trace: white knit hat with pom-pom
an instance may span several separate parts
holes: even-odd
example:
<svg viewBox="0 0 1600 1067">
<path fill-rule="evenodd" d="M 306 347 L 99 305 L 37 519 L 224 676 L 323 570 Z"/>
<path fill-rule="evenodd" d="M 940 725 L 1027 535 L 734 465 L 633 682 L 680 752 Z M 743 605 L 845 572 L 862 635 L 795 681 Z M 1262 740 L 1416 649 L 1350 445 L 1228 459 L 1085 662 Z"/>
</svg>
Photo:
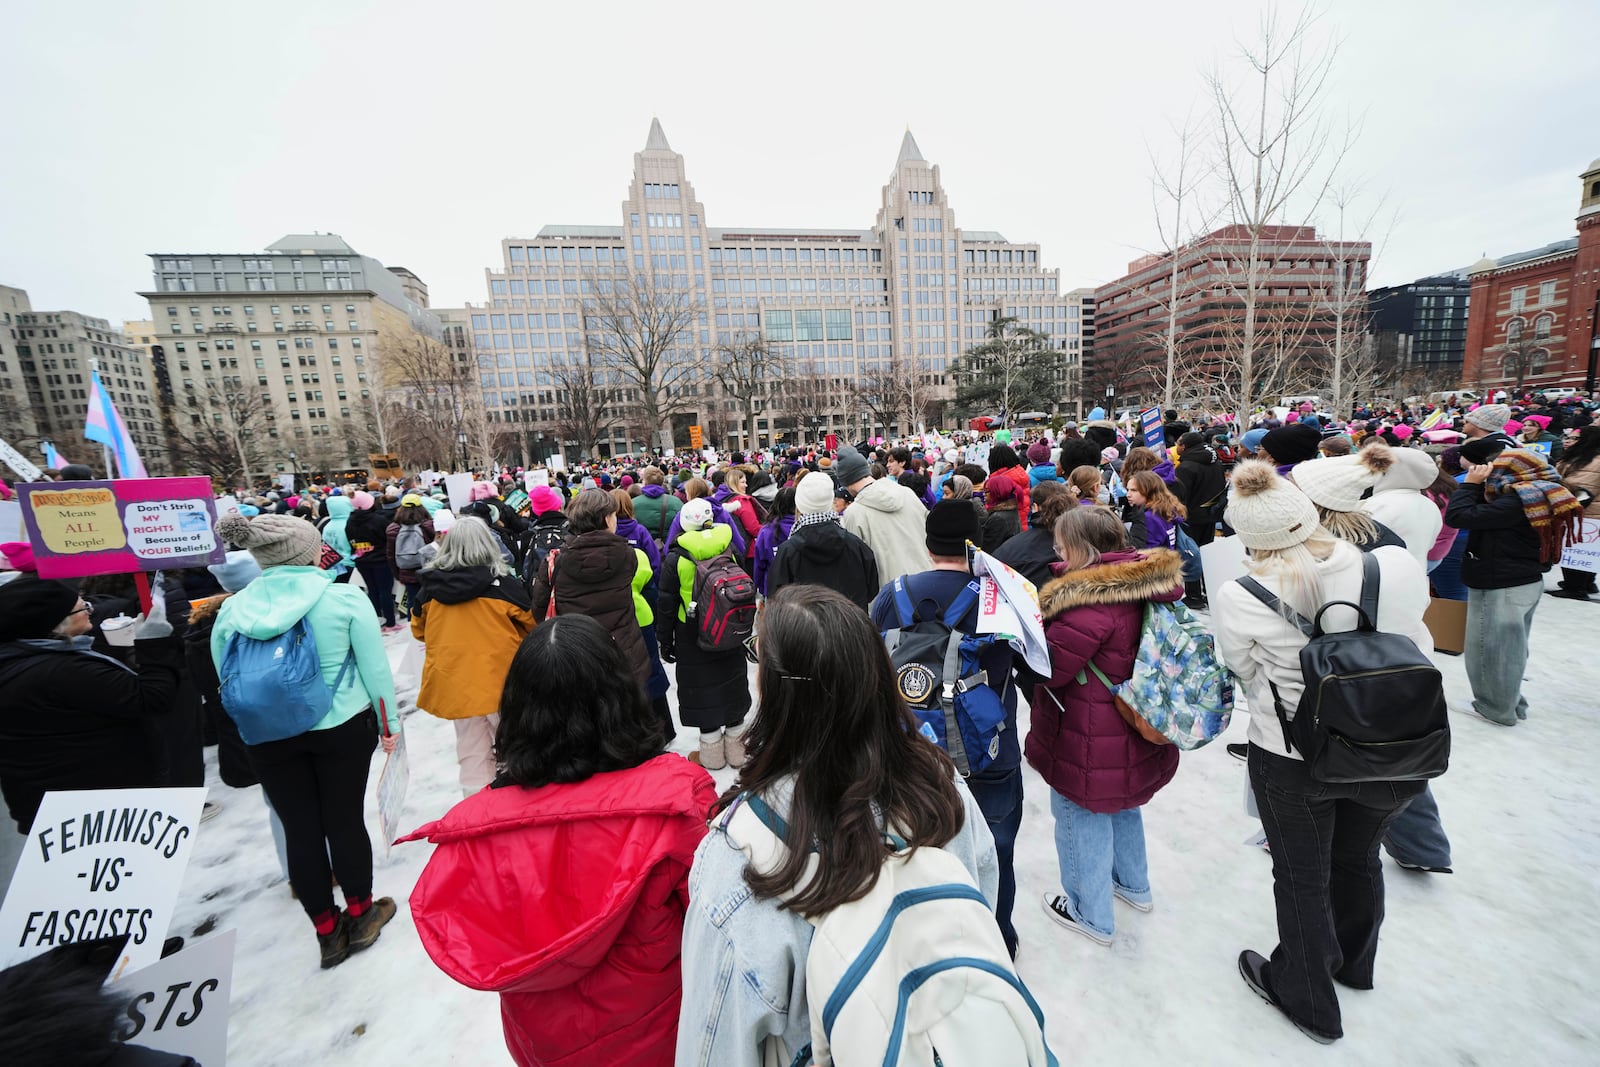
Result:
<svg viewBox="0 0 1600 1067">
<path fill-rule="evenodd" d="M 1293 484 L 1278 475 L 1272 466 L 1260 461 L 1243 461 L 1235 466 L 1230 483 L 1225 520 L 1249 550 L 1283 549 L 1305 542 L 1320 526 L 1319 516 L 1310 499 Z"/>
<path fill-rule="evenodd" d="M 1394 453 L 1390 447 L 1381 443 L 1371 443 L 1355 454 L 1317 459 L 1296 465 L 1291 473 L 1294 484 L 1317 505 L 1332 511 L 1349 513 L 1360 510 L 1364 496 L 1394 464 Z"/>
</svg>

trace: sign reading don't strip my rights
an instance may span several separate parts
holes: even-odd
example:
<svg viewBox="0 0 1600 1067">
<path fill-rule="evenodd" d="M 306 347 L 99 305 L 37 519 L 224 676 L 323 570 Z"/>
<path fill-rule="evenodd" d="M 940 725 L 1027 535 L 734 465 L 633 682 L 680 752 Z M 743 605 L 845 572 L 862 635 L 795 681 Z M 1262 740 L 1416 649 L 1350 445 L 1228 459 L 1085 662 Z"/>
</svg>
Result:
<svg viewBox="0 0 1600 1067">
<path fill-rule="evenodd" d="M 44 796 L 0 911 L 0 967 L 18 962 L 62 944 L 124 934 L 128 937 L 124 955 L 112 972 L 113 978 L 158 961 L 192 851 L 206 790 L 202 788 L 55 791 Z"/>
</svg>

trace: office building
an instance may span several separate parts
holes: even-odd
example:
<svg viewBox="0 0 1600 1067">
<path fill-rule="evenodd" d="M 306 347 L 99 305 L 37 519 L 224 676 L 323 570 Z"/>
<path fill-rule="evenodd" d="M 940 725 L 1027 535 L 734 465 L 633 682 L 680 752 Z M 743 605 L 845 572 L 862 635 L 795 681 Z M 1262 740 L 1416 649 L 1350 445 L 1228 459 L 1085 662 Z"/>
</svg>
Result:
<svg viewBox="0 0 1600 1067">
<path fill-rule="evenodd" d="M 1370 242 L 1342 242 L 1319 236 L 1312 226 L 1265 226 L 1257 252 L 1257 340 L 1264 355 L 1269 348 L 1281 348 L 1287 355 L 1278 384 L 1288 387 L 1315 378 L 1314 361 L 1324 361 L 1332 329 L 1331 302 L 1342 300 L 1357 313 L 1371 251 Z M 1234 224 L 1200 237 L 1177 250 L 1177 331 L 1180 346 L 1177 403 L 1207 406 L 1232 403 L 1232 399 L 1207 392 L 1224 374 L 1216 368 L 1240 345 L 1251 238 L 1246 228 Z M 1096 288 L 1095 363 L 1097 375 L 1115 373 L 1124 381 L 1118 395 L 1130 403 L 1159 403 L 1163 398 L 1166 361 L 1165 341 L 1173 286 L 1173 254 L 1144 255 L 1131 263 L 1125 276 Z"/>
<path fill-rule="evenodd" d="M 688 443 L 687 425 L 701 424 L 709 444 L 739 444 L 742 405 L 712 381 L 705 363 L 722 348 L 755 337 L 766 341 L 782 374 L 759 399 L 756 434 L 761 444 L 835 430 L 852 440 L 869 432 L 895 434 L 943 418 L 954 391 L 952 372 L 959 357 L 997 316 L 1010 316 L 1049 335 L 1075 369 L 1081 355 L 1083 299 L 1062 293 L 1058 271 L 1043 266 L 1038 244 L 1011 241 L 994 231 L 961 228 L 939 174 L 907 130 L 870 228 L 792 228 L 763 224 L 717 225 L 691 185 L 683 156 L 673 150 L 657 120 L 635 165 L 616 223 L 544 226 L 535 236 L 503 239 L 499 264 L 486 270 L 487 304 L 469 307 L 480 380 L 491 419 L 528 435 L 559 423 L 561 367 L 571 367 L 590 344 L 584 300 L 604 304 L 628 278 L 695 309 L 691 320 L 675 337 L 666 362 L 684 375 L 672 405 L 670 439 L 680 448 Z M 657 443 L 660 427 L 647 426 L 636 414 L 641 392 L 624 375 L 610 372 L 622 399 L 602 437 L 600 450 L 615 452 Z M 1029 399 L 1029 405 L 1055 411 L 1065 394 Z"/>
<path fill-rule="evenodd" d="M 151 252 L 153 288 L 138 294 L 149 301 L 154 342 L 160 348 L 171 381 L 174 446 L 183 455 L 185 469 L 205 467 L 209 443 L 217 437 L 235 443 L 247 481 L 260 481 L 292 469 L 309 474 L 368 468 L 368 454 L 387 450 L 380 370 L 385 343 L 404 344 L 417 334 L 438 337 L 439 321 L 425 306 L 426 286 L 402 267 L 393 272 L 333 234 L 290 234 L 259 252 Z"/>
<path fill-rule="evenodd" d="M 7 336 L 1 361 L 16 370 L 0 372 L 6 393 L 0 403 L 0 434 L 28 458 L 42 463 L 41 441 L 51 441 L 66 460 L 88 464 L 100 473 L 105 469 L 101 447 L 84 439 L 92 370 L 97 369 L 103 387 L 119 411 L 150 476 L 169 473 L 168 443 L 161 421 L 154 373 L 147 353 L 124 343 L 122 334 L 104 319 L 74 311 L 34 310 L 25 291 L 0 286 L 0 307 Z M 29 410 L 25 418 L 14 410 L 19 402 Z"/>
<path fill-rule="evenodd" d="M 1459 383 L 1464 356 L 1471 286 L 1465 270 L 1423 278 L 1400 286 L 1376 288 L 1368 293 L 1369 332 L 1381 365 L 1394 368 L 1398 379 L 1438 379 L 1440 389 Z"/>
<path fill-rule="evenodd" d="M 1550 387 L 1595 388 L 1596 357 L 1600 355 L 1600 159 L 1595 159 L 1582 175 L 1576 237 L 1556 241 L 1543 247 L 1498 258 L 1485 257 L 1470 269 L 1471 300 L 1461 384 L 1485 391 L 1503 389 L 1514 394 Z"/>
</svg>

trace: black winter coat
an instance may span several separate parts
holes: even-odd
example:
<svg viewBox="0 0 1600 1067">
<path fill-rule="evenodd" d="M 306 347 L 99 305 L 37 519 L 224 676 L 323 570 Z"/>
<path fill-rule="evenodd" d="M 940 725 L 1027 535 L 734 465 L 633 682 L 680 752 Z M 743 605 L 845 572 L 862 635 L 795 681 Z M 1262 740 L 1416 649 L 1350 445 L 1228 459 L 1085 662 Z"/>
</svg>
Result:
<svg viewBox="0 0 1600 1067">
<path fill-rule="evenodd" d="M 787 584 L 816 584 L 832 589 L 867 610 L 881 587 L 875 555 L 864 540 L 843 528 L 840 523 L 830 521 L 794 527 L 788 539 L 778 550 L 768 575 L 769 597 Z"/>
<path fill-rule="evenodd" d="M 137 674 L 68 646 L 46 649 L 19 642 L 0 642 L 0 758 L 0 789 L 21 833 L 28 833 L 43 796 L 47 791 L 165 786 L 169 779 L 157 719 L 174 708 L 183 665 L 183 648 L 178 637 L 136 641 Z"/>
<path fill-rule="evenodd" d="M 1225 504 L 1227 485 L 1227 474 L 1224 465 L 1217 461 L 1214 451 L 1208 447 L 1202 446 L 1185 450 L 1176 467 L 1176 480 L 1172 488 L 1174 494 L 1185 507 L 1187 513 L 1186 526 L 1198 529 L 1211 529 L 1222 516 Z"/>
<path fill-rule="evenodd" d="M 206 718 L 217 736 L 219 777 L 231 788 L 246 788 L 258 784 L 258 779 L 249 761 L 248 751 L 233 720 L 222 706 L 220 698 L 220 681 L 210 650 L 210 640 L 215 621 L 215 610 L 207 610 L 198 618 L 193 616 L 183 640 L 186 661 L 192 682 L 198 692 Z"/>
<path fill-rule="evenodd" d="M 1461 566 L 1461 579 L 1468 588 L 1485 589 L 1509 588 L 1541 580 L 1550 565 L 1540 562 L 1541 547 L 1539 536 L 1530 523 L 1515 492 L 1506 492 L 1491 500 L 1486 497 L 1483 485 L 1463 483 L 1456 489 L 1447 506 L 1444 520 L 1447 525 L 1470 532 Z"/>
<path fill-rule="evenodd" d="M 1007 564 L 1024 576 L 1038 589 L 1054 577 L 1049 566 L 1060 561 L 1055 549 L 1053 531 L 1031 527 L 1030 529 L 1010 538 L 993 554 L 995 558 Z"/>
<path fill-rule="evenodd" d="M 387 527 L 393 517 L 375 504 L 372 508 L 352 511 L 346 523 L 347 536 L 353 546 L 356 542 L 364 542 L 373 545 L 378 551 L 378 559 L 383 558 Z"/>
</svg>

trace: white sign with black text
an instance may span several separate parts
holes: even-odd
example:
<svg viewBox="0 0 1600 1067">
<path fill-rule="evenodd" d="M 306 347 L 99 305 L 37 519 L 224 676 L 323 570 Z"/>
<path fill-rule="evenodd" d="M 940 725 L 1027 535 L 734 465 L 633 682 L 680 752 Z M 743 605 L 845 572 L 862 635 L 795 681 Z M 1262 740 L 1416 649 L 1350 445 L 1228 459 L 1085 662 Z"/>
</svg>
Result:
<svg viewBox="0 0 1600 1067">
<path fill-rule="evenodd" d="M 190 1057 L 204 1067 L 223 1067 L 226 1060 L 231 978 L 237 932 L 231 930 L 188 945 L 173 955 L 130 974 L 108 986 L 107 992 L 125 1005 L 118 1019 L 117 1037 L 123 1042 Z"/>
</svg>

